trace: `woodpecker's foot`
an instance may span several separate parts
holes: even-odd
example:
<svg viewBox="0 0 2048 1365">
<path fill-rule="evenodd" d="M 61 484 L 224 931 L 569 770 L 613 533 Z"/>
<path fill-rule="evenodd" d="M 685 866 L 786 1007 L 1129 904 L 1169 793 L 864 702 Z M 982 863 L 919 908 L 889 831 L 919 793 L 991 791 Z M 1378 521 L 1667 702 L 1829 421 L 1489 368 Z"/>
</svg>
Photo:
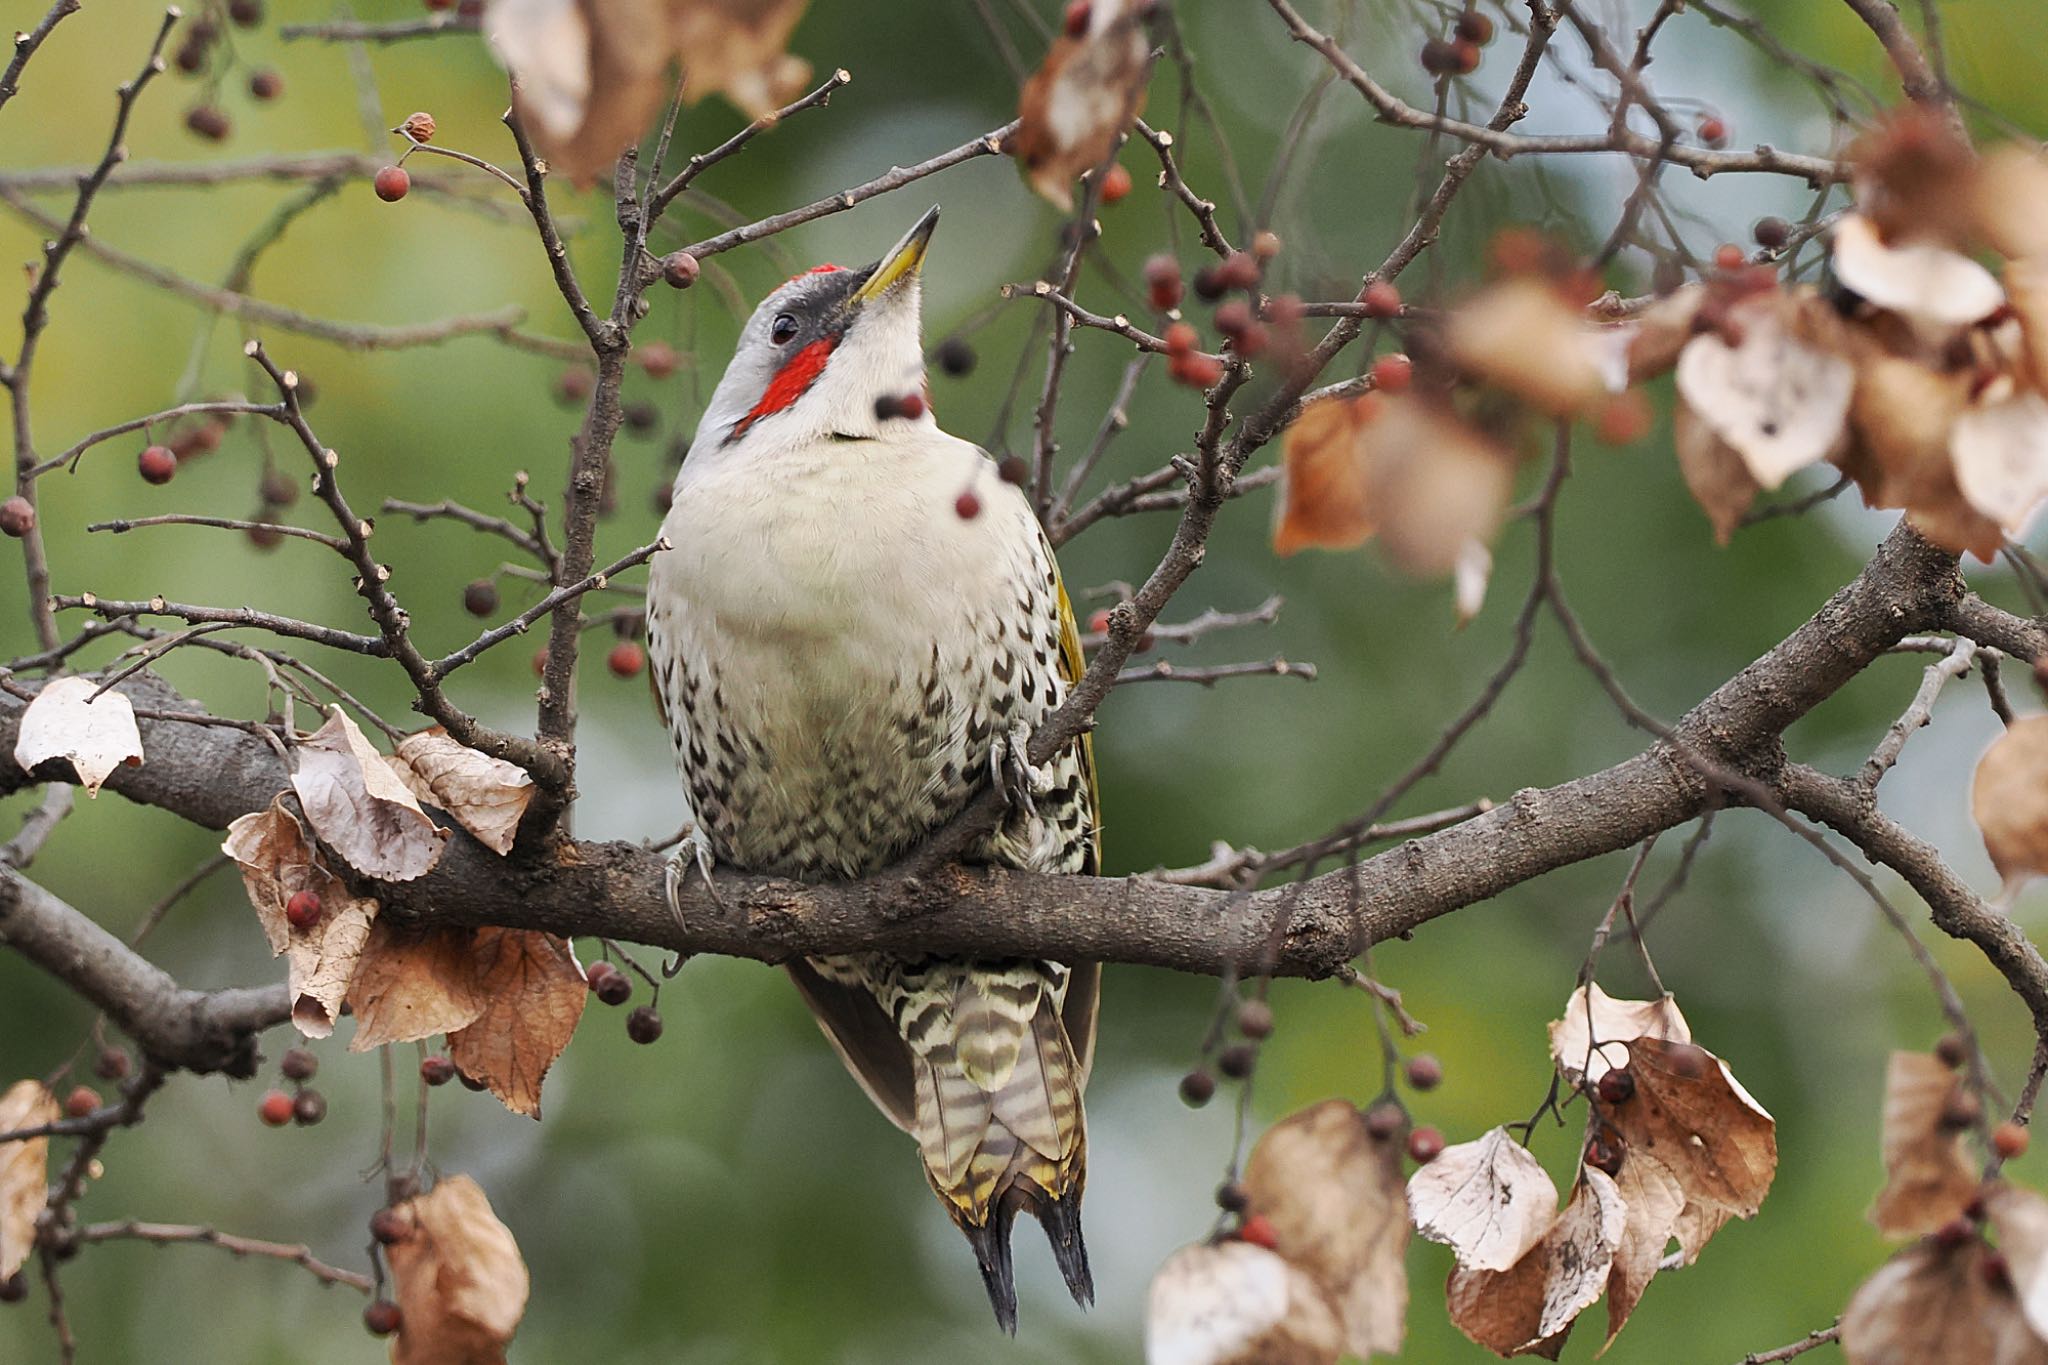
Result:
<svg viewBox="0 0 2048 1365">
<path fill-rule="evenodd" d="M 1056 781 L 1049 770 L 1032 766 L 1027 757 L 1031 728 L 1019 722 L 1006 736 L 999 736 L 990 751 L 991 775 L 1013 810 L 1035 815 L 1035 798 L 1052 793 Z"/>
<path fill-rule="evenodd" d="M 719 894 L 712 875 L 717 864 L 708 839 L 695 825 L 685 828 L 682 839 L 667 861 L 665 881 L 667 899 L 672 917 L 679 928 L 685 926 L 681 910 L 681 894 L 688 876 L 693 869 L 702 879 L 706 890 L 721 912 L 729 909 Z"/>
</svg>

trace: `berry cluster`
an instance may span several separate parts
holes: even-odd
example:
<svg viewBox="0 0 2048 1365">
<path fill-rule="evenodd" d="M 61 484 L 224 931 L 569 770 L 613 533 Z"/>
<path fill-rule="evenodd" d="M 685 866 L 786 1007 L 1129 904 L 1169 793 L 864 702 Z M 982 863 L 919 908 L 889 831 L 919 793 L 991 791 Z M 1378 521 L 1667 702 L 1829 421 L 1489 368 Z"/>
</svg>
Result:
<svg viewBox="0 0 2048 1365">
<path fill-rule="evenodd" d="M 327 1114 L 327 1103 L 322 1093 L 308 1084 L 318 1072 L 318 1058 L 303 1048 L 291 1048 L 280 1059 L 280 1072 L 293 1089 L 273 1088 L 258 1103 L 258 1116 L 266 1126 L 281 1127 L 294 1122 L 301 1126 L 310 1126 L 321 1122 Z M 318 897 L 302 891 L 298 896 L 311 896 L 317 917 Z"/>
</svg>

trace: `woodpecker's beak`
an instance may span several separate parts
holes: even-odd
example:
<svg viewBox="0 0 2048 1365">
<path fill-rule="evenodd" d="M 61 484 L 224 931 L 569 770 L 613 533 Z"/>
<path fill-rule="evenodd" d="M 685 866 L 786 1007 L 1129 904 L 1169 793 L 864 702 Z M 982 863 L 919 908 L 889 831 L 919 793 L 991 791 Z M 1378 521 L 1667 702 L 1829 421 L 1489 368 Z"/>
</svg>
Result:
<svg viewBox="0 0 2048 1365">
<path fill-rule="evenodd" d="M 872 269 L 867 280 L 850 296 L 850 303 L 857 308 L 889 293 L 905 280 L 917 276 L 940 214 L 940 206 L 934 205 Z"/>
</svg>

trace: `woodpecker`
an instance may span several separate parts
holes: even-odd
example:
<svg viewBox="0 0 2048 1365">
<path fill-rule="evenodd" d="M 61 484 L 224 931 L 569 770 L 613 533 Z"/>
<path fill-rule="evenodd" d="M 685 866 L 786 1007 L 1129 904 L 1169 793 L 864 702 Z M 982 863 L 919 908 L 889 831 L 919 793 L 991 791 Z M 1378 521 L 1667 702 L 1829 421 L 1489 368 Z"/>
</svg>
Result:
<svg viewBox="0 0 2048 1365">
<path fill-rule="evenodd" d="M 1004 819 L 969 856 L 989 864 L 1056 873 L 1097 872 L 1100 844 L 1092 751 L 1085 737 L 1036 768 L 1024 753 L 1031 731 L 1061 704 L 1083 666 L 1078 632 L 1051 547 L 1027 500 L 981 448 L 941 431 L 928 407 L 921 336 L 921 267 L 939 215 L 935 206 L 876 264 L 855 270 L 825 264 L 783 283 L 751 315 L 678 475 L 662 532 L 673 548 L 652 561 L 647 614 L 654 685 L 667 721 L 686 797 L 686 839 L 669 869 L 672 906 L 681 880 L 716 865 L 810 881 L 862 878 L 910 852 L 993 783 L 1007 794 Z M 927 1181 L 972 1246 L 999 1325 L 1016 1332 L 1010 1227 L 1019 1210 L 1039 1218 L 1072 1295 L 1085 1307 L 1094 1293 L 1079 1218 L 1085 1175 L 1084 1089 L 1092 1059 L 1100 982 L 1096 964 L 865 953 L 792 962 L 786 969 L 841 1060 L 883 1115 L 917 1140 Z"/>
</svg>

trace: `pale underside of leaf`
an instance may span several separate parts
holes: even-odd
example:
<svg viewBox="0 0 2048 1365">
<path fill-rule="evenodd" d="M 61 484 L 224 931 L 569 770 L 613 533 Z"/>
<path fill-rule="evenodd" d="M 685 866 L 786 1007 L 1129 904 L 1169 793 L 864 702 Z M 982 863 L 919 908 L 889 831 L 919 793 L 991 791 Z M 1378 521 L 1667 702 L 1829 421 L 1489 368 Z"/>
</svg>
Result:
<svg viewBox="0 0 2048 1365">
<path fill-rule="evenodd" d="M 484 754 L 453 739 L 439 726 L 407 736 L 397 746 L 391 765 L 418 799 L 444 809 L 478 841 L 501 855 L 509 853 L 515 841 L 519 823 L 536 790 L 531 776 L 518 766 Z"/>
<path fill-rule="evenodd" d="M 2018 539 L 2048 493 L 2048 401 L 2030 390 L 1999 401 L 1972 405 L 1959 416 L 1952 431 L 1950 447 L 1958 487 L 1971 506 L 2000 525 L 2007 535 Z"/>
<path fill-rule="evenodd" d="M 2048 871 L 2048 716 L 2037 715 L 2019 718 L 2002 733 L 1979 761 L 1972 783 L 1972 811 L 1993 864 L 2010 885 Z"/>
<path fill-rule="evenodd" d="M 1154 1277 L 1148 1295 L 1145 1330 L 1145 1365 L 1334 1365 L 1342 1353 L 1342 1329 L 1336 1313 L 1315 1283 L 1281 1256 L 1261 1246 L 1234 1240 L 1184 1247 L 1169 1258 Z"/>
<path fill-rule="evenodd" d="M 1679 394 L 1699 417 L 1740 455 L 1753 478 L 1765 489 L 1776 489 L 1793 473 L 1828 456 L 1842 441 L 1856 374 L 1850 361 L 1796 339 L 1788 324 L 1790 302 L 1766 294 L 1730 310 L 1732 320 L 1740 330 L 1740 344 L 1732 346 L 1717 332 L 1700 333 L 1683 348 L 1676 368 Z"/>
<path fill-rule="evenodd" d="M 0 1145 L 0 1280 L 6 1280 L 20 1270 L 35 1245 L 37 1219 L 45 1205 L 48 1183 L 47 1160 L 49 1138 L 37 1137 Z M 62 1114 L 57 1100 L 40 1081 L 25 1078 L 0 1093 L 0 1133 L 36 1127 L 58 1120 Z"/>
<path fill-rule="evenodd" d="M 1426 1238 L 1452 1246 L 1461 1268 L 1498 1271 L 1510 1268 L 1540 1240 L 1554 1219 L 1558 1199 L 1553 1183 L 1536 1159 L 1509 1136 L 1505 1128 L 1497 1127 L 1475 1141 L 1450 1146 L 1410 1178 L 1407 1189 L 1409 1210 L 1417 1231 Z"/>
<path fill-rule="evenodd" d="M 110 690 L 93 697 L 102 684 L 81 676 L 63 676 L 46 681 L 20 718 L 14 758 L 25 772 L 57 757 L 69 762 L 88 795 L 94 797 L 109 775 L 122 765 L 141 765 L 144 755 L 132 704 L 121 692 Z"/>
<path fill-rule="evenodd" d="M 2048 1365 L 2048 1346 L 2030 1329 L 2012 1292 L 1989 1285 L 1982 1263 L 1987 1251 L 1981 1242 L 1972 1239 L 1952 1249 L 1928 1239 L 1906 1247 L 1857 1288 L 1842 1316 L 1840 1342 L 1845 1360 L 1854 1365 Z"/>
<path fill-rule="evenodd" d="M 322 841 L 354 869 L 370 877 L 388 881 L 410 881 L 423 875 L 439 861 L 449 833 L 429 819 L 404 781 L 338 705 L 321 728 L 295 747 L 292 784 L 309 823 Z"/>
<path fill-rule="evenodd" d="M 1691 1041 L 1689 1028 L 1670 994 L 1651 1001 L 1619 1000 L 1608 995 L 1597 983 L 1589 983 L 1572 992 L 1562 1018 L 1548 1025 L 1552 1061 L 1568 1082 L 1596 1083 L 1611 1068 L 1626 1068 L 1629 1063 L 1628 1040 L 1647 1036 L 1679 1042 Z"/>
<path fill-rule="evenodd" d="M 1931 241 L 1911 241 L 1888 246 L 1868 219 L 1851 212 L 1836 222 L 1831 259 L 1837 276 L 1845 286 L 1875 305 L 1936 326 L 1959 326 L 1975 322 L 1995 312 L 2004 301 L 2004 291 L 1988 270 L 1960 252 Z"/>
</svg>

